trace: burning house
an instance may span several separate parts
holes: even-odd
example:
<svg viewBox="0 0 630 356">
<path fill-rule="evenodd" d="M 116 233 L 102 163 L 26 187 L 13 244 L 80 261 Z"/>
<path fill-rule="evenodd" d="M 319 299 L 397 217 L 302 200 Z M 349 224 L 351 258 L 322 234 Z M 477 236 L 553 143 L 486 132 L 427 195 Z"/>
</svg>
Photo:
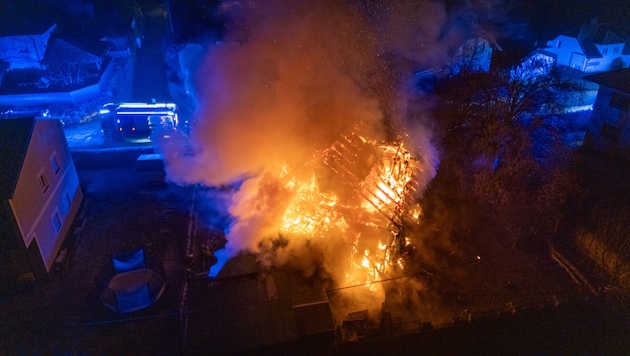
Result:
<svg viewBox="0 0 630 356">
<path fill-rule="evenodd" d="M 346 252 L 347 259 L 342 281 L 336 276 L 337 282 L 345 286 L 361 284 L 375 289 L 373 284 L 393 272 L 404 268 L 403 258 L 412 249 L 405 231 L 418 222 L 420 208 L 413 202 L 421 188 L 416 177 L 422 173 L 423 161 L 412 154 L 400 138 L 392 143 L 379 142 L 362 135 L 359 129 L 335 141 L 329 146 L 317 152 L 311 160 L 298 169 L 289 170 L 285 165 L 277 178 L 289 193 L 291 197 L 278 223 L 278 239 L 285 239 L 289 245 L 295 240 L 317 244 L 322 239 L 327 244 L 333 244 Z M 211 277 L 217 276 L 224 262 L 220 261 L 210 272 Z M 261 259 L 265 259 L 265 254 L 275 254 L 277 251 L 263 249 Z"/>
<path fill-rule="evenodd" d="M 220 293 L 233 293 L 237 285 L 252 291 L 266 290 L 264 307 L 255 308 L 241 322 L 254 329 L 253 322 L 262 318 L 268 310 L 276 310 L 275 323 L 288 327 L 292 322 L 285 324 L 287 304 L 293 308 L 298 337 L 320 338 L 330 334 L 333 326 L 339 327 L 345 339 L 360 337 L 369 331 L 370 318 L 379 319 L 387 288 L 386 281 L 415 271 L 413 256 L 414 248 L 407 233 L 417 231 L 420 209 L 415 201 L 422 189 L 420 178 L 426 168 L 422 157 L 410 151 L 401 137 L 388 143 L 371 139 L 358 128 L 315 153 L 311 159 L 298 168 L 290 169 L 285 165 L 273 179 L 287 197 L 275 222 L 275 232 L 258 242 L 258 250 L 248 255 L 235 254 L 229 247 L 232 232 L 228 233 L 226 249 L 214 252 L 220 260 L 210 268 L 211 285 L 215 285 L 206 293 L 219 300 L 226 297 Z M 316 280 L 315 284 L 304 289 L 303 282 L 291 282 L 287 288 L 286 277 L 277 277 L 285 267 L 297 272 L 306 280 Z M 273 334 L 260 343 L 287 337 Z M 218 308 L 209 318 L 224 318 Z M 255 203 L 265 206 L 265 200 L 255 195 Z M 290 297 L 282 296 L 280 289 L 289 289 Z M 250 265 L 246 276 L 243 268 L 244 260 Z M 256 271 L 252 273 L 251 260 L 256 260 Z M 250 224 L 251 219 L 244 219 L 239 224 Z M 254 292 L 239 291 L 239 295 L 249 295 Z M 355 316 L 361 310 L 361 319 Z M 350 294 L 339 294 L 335 290 Z"/>
<path fill-rule="evenodd" d="M 435 169 L 428 133 L 418 120 L 407 120 L 406 88 L 387 65 L 388 43 L 375 28 L 370 13 L 356 4 L 327 1 L 321 3 L 278 1 L 277 6 L 233 7 L 238 20 L 228 25 L 226 38 L 207 47 L 201 55 L 182 50 L 179 57 L 183 72 L 190 73 L 196 110 L 189 140 L 176 147 L 177 140 L 170 140 L 163 149 L 168 180 L 178 184 L 197 184 L 208 187 L 237 187 L 211 202 L 213 212 L 221 204 L 229 218 L 228 226 L 212 226 L 212 231 L 225 231 L 225 245 L 213 252 L 217 260 L 208 273 L 212 284 L 221 285 L 222 275 L 233 275 L 236 256 L 254 255 L 259 267 L 258 278 L 264 281 L 264 287 L 252 282 L 252 296 L 261 289 L 267 291 L 260 297 L 270 303 L 282 303 L 302 290 L 293 286 L 275 288 L 271 277 L 279 270 L 300 274 L 309 283 L 317 284 L 317 293 L 346 288 L 357 302 L 336 309 L 338 294 L 329 298 L 335 325 L 341 325 L 345 313 L 360 310 L 378 311 L 385 299 L 382 281 L 409 272 L 414 251 L 410 238 L 418 222 L 420 210 L 415 203 Z M 205 290 L 210 296 L 207 300 L 223 298 L 220 292 Z M 412 11 L 440 13 L 441 9 L 429 7 Z M 408 13 L 406 7 L 397 7 L 395 12 Z M 207 225 L 211 225 L 217 218 L 209 215 Z M 224 329 L 222 325 L 212 329 L 213 334 Z"/>
<path fill-rule="evenodd" d="M 422 169 L 422 162 L 413 156 L 400 140 L 391 144 L 379 143 L 355 132 L 344 136 L 315 155 L 314 159 L 289 177 L 287 185 L 296 193 L 283 217 L 280 234 L 308 239 L 321 238 L 331 239 L 340 238 L 348 251 L 348 267 L 345 274 L 345 285 L 363 284 L 374 289 L 373 284 L 394 271 L 403 268 L 403 257 L 408 250 L 409 240 L 405 235 L 406 226 L 417 223 L 419 208 L 413 205 L 414 195 L 419 189 L 416 177 Z"/>
</svg>

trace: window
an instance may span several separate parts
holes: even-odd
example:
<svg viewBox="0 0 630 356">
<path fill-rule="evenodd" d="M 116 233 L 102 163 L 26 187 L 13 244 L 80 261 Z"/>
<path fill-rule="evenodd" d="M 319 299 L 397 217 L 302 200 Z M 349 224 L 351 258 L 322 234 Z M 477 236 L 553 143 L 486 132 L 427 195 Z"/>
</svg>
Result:
<svg viewBox="0 0 630 356">
<path fill-rule="evenodd" d="M 65 192 L 63 201 L 62 202 L 62 206 L 64 215 L 69 213 L 72 202 L 72 200 L 71 195 L 67 192 Z"/>
<path fill-rule="evenodd" d="M 58 233 L 61 228 L 63 222 L 61 218 L 61 216 L 58 210 L 55 210 L 55 211 L 52 217 L 53 226 L 54 226 L 56 233 L 57 231 Z"/>
<path fill-rule="evenodd" d="M 50 159 L 51 164 L 53 172 L 57 175 L 61 168 L 59 162 L 58 157 L 57 159 L 56 153 L 53 153 L 53 154 Z"/>
<path fill-rule="evenodd" d="M 619 52 L 619 47 L 615 47 L 614 50 L 614 54 L 618 54 Z"/>
<path fill-rule="evenodd" d="M 607 54 L 608 48 L 604 48 L 601 53 L 604 55 Z"/>
<path fill-rule="evenodd" d="M 43 193 L 46 193 L 50 186 L 49 183 L 46 173 L 42 168 L 38 176 L 38 181 L 41 189 Z"/>
<path fill-rule="evenodd" d="M 556 44 L 556 45 L 558 48 L 561 47 L 562 42 L 559 40 L 558 40 Z"/>
</svg>

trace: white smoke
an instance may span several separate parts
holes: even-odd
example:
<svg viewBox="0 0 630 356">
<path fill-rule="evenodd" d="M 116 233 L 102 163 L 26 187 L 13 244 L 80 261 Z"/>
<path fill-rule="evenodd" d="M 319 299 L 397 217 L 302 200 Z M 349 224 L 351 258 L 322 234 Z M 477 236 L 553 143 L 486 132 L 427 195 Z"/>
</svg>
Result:
<svg viewBox="0 0 630 356">
<path fill-rule="evenodd" d="M 277 237 L 280 220 L 293 196 L 280 176 L 283 168 L 297 169 L 310 160 L 315 152 L 325 147 L 360 123 L 370 138 L 377 140 L 392 138 L 392 132 L 404 133 L 406 145 L 427 162 L 421 184 L 426 184 L 435 174 L 437 156 L 431 144 L 431 134 L 426 128 L 427 114 L 408 104 L 413 69 L 431 67 L 445 61 L 453 40 L 442 33 L 448 17 L 443 6 L 434 1 L 398 1 L 385 5 L 378 2 L 272 0 L 274 1 L 230 3 L 226 38 L 205 48 L 202 59 L 200 46 L 188 46 L 180 58 L 190 92 L 195 96 L 196 108 L 189 142 L 170 141 L 163 151 L 167 164 L 168 178 L 175 183 L 214 186 L 242 182 L 228 209 L 235 221 L 228 231 L 226 249 L 220 253 L 219 261 L 242 251 L 264 252 L 267 239 Z M 331 247 L 309 246 L 310 251 L 317 251 L 309 260 L 301 248 L 302 240 L 273 255 L 263 253 L 261 259 L 269 258 L 275 263 L 295 263 L 308 272 L 320 266 L 329 271 L 341 259 Z"/>
</svg>

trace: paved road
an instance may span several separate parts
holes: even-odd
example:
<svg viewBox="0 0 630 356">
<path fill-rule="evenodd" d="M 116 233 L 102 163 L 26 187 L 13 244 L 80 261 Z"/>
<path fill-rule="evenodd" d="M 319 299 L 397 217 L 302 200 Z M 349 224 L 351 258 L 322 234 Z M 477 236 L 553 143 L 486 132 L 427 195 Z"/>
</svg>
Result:
<svg viewBox="0 0 630 356">
<path fill-rule="evenodd" d="M 167 69 L 162 48 L 162 40 L 168 28 L 167 18 L 164 14 L 164 9 L 159 1 L 146 0 L 139 2 L 144 16 L 144 24 L 143 33 L 144 37 L 141 41 L 141 48 L 137 49 L 135 54 L 136 58 L 132 86 L 132 101 L 145 102 L 155 99 L 158 101 L 174 101 L 168 89 L 167 74 Z"/>
<path fill-rule="evenodd" d="M 160 1 L 150 0 L 144 0 L 139 2 L 142 9 L 143 19 L 143 36 L 140 47 L 127 59 L 126 77 L 129 82 L 121 84 L 128 88 L 121 88 L 122 96 L 120 100 L 140 102 L 148 102 L 154 99 L 160 102 L 174 102 L 169 90 L 167 76 L 167 69 L 162 48 L 162 40 L 169 29 L 167 18 L 164 14 L 164 9 Z M 79 125 L 67 126 L 65 130 L 68 144 L 72 150 L 83 149 L 134 147 L 152 146 L 150 141 L 138 142 L 115 141 L 105 137 L 101 129 L 98 116 L 90 121 Z"/>
</svg>

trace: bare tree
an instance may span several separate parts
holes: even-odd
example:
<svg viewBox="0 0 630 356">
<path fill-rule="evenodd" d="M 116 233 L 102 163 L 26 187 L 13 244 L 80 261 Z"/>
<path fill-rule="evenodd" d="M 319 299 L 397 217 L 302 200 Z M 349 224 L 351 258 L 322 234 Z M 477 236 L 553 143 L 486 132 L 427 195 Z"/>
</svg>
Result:
<svg viewBox="0 0 630 356">
<path fill-rule="evenodd" d="M 463 45 L 456 50 L 451 57 L 450 64 L 447 68 L 447 72 L 451 75 L 457 75 L 461 73 L 484 72 L 488 70 L 491 58 L 492 48 L 487 48 L 490 46 L 490 42 L 480 37 L 476 37 L 466 41 Z"/>
<path fill-rule="evenodd" d="M 628 207 L 607 199 L 596 204 L 591 215 L 590 227 L 581 232 L 577 238 L 578 245 L 595 263 L 604 281 L 604 291 L 617 298 L 626 309 L 630 300 L 630 238 L 630 211 Z"/>
<path fill-rule="evenodd" d="M 96 81 L 99 75 L 99 70 L 94 63 L 74 62 L 68 62 L 64 63 L 51 65 L 46 72 L 46 78 L 55 86 L 63 88 L 70 88 L 85 84 L 89 81 Z"/>
<path fill-rule="evenodd" d="M 436 90 L 441 100 L 436 111 L 439 121 L 442 137 L 443 161 L 450 161 L 450 167 L 460 171 L 447 173 L 458 175 L 469 182 L 459 182 L 470 188 L 462 190 L 486 203 L 507 222 L 508 230 L 514 232 L 514 244 L 527 235 L 548 233 L 561 213 L 562 204 L 575 190 L 576 185 L 569 166 L 571 152 L 563 142 L 563 121 L 562 114 L 569 97 L 580 93 L 580 87 L 572 82 L 564 80 L 553 71 L 553 64 L 544 57 L 535 56 L 518 65 L 504 70 L 492 70 L 486 73 L 464 71 L 439 83 Z"/>
</svg>

